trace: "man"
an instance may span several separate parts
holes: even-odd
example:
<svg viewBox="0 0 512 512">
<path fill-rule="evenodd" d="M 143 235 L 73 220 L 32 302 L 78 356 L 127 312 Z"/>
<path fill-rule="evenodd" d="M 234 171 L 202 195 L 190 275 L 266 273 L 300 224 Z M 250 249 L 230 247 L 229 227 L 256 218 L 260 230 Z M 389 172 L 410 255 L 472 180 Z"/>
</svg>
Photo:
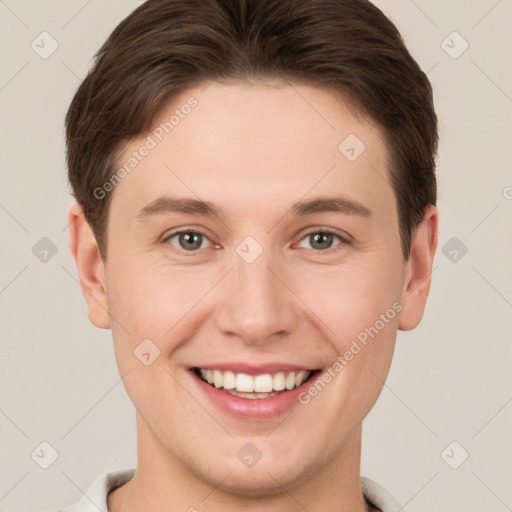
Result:
<svg viewBox="0 0 512 512">
<path fill-rule="evenodd" d="M 421 320 L 429 289 L 432 263 L 437 244 L 435 158 L 437 147 L 437 124 L 429 81 L 405 48 L 397 29 L 375 6 L 364 0 L 148 0 L 114 30 L 73 100 L 66 119 L 69 176 L 76 202 L 69 211 L 70 243 L 92 324 L 112 331 L 117 364 L 126 389 L 137 411 L 138 466 L 100 475 L 80 502 L 64 511 L 209 511 L 393 511 L 401 508 L 382 486 L 360 475 L 362 421 L 379 396 L 391 363 L 397 331 L 414 329 Z"/>
</svg>

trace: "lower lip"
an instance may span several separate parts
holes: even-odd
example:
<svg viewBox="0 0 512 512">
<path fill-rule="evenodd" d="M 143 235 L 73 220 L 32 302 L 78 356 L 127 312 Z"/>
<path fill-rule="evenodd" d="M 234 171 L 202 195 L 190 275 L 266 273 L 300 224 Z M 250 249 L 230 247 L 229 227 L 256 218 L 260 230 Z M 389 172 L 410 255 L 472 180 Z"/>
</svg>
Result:
<svg viewBox="0 0 512 512">
<path fill-rule="evenodd" d="M 243 419 L 258 420 L 258 419 L 265 420 L 278 417 L 286 413 L 296 405 L 300 405 L 298 398 L 300 394 L 313 383 L 319 371 L 314 372 L 313 375 L 298 387 L 280 394 L 267 398 L 254 399 L 244 398 L 232 395 L 220 389 L 215 388 L 202 380 L 191 370 L 190 373 L 193 379 L 205 395 L 219 408 L 232 416 Z"/>
</svg>

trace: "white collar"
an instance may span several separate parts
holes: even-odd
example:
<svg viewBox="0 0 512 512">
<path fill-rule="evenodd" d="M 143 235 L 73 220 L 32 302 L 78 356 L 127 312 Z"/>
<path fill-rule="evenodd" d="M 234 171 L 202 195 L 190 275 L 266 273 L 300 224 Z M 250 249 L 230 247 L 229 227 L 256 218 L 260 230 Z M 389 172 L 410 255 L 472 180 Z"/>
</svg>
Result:
<svg viewBox="0 0 512 512">
<path fill-rule="evenodd" d="M 107 505 L 107 497 L 108 493 L 128 482 L 135 474 L 135 467 L 129 467 L 105 473 L 97 477 L 81 499 L 74 504 L 58 512 L 108 512 Z M 361 476 L 361 488 L 364 498 L 382 512 L 406 512 L 392 496 L 389 492 L 377 483 L 369 478 Z"/>
</svg>

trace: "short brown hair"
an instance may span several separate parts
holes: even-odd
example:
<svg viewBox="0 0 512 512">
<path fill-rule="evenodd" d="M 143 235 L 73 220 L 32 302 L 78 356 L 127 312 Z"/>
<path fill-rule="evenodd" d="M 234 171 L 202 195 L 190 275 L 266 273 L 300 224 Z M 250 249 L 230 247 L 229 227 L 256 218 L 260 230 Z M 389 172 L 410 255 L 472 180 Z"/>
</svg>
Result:
<svg viewBox="0 0 512 512">
<path fill-rule="evenodd" d="M 179 93 L 204 81 L 218 80 L 281 79 L 306 83 L 338 91 L 362 114 L 374 121 L 382 129 L 390 157 L 387 163 L 397 203 L 403 255 L 408 260 L 413 229 L 421 222 L 427 205 L 436 203 L 435 161 L 438 142 L 437 123 L 430 82 L 408 51 L 395 25 L 375 6 L 366 0 L 148 0 L 119 24 L 95 56 L 95 62 L 73 99 L 66 117 L 66 130 L 68 174 L 74 197 L 81 206 L 96 238 L 102 259 L 106 260 L 107 251 L 106 242 L 111 193 L 100 199 L 94 192 L 115 174 L 118 154 L 128 141 L 150 131 L 155 117 L 166 103 Z"/>
</svg>

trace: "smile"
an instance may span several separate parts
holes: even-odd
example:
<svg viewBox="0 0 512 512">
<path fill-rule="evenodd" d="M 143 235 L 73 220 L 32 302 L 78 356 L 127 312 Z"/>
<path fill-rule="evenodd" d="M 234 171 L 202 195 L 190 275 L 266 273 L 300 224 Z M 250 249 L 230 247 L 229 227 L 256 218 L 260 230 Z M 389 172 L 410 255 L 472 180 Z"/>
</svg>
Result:
<svg viewBox="0 0 512 512">
<path fill-rule="evenodd" d="M 228 362 L 187 368 L 192 379 L 191 385 L 198 390 L 207 401 L 220 412 L 241 420 L 258 422 L 259 421 L 277 420 L 290 412 L 292 408 L 298 406 L 302 407 L 298 396 L 321 375 L 322 370 L 309 367 L 285 363 L 270 363 L 259 365 L 254 365 L 241 362 Z"/>
<path fill-rule="evenodd" d="M 218 389 L 221 389 L 232 395 L 250 399 L 269 398 L 283 392 L 290 391 L 302 385 L 312 375 L 312 371 L 281 371 L 274 374 L 267 373 L 255 375 L 251 375 L 244 373 L 235 373 L 232 371 L 224 371 L 217 369 L 213 369 L 194 368 L 196 374 L 201 380 Z"/>
</svg>

